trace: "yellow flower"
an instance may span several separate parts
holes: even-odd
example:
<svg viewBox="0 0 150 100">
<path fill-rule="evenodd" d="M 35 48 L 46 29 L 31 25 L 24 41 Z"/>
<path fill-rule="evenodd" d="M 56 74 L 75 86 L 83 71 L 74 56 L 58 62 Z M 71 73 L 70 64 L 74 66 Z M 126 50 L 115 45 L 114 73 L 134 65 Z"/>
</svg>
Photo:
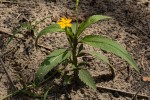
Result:
<svg viewBox="0 0 150 100">
<path fill-rule="evenodd" d="M 62 19 L 58 21 L 57 24 L 59 24 L 61 28 L 71 27 L 73 25 L 71 23 L 72 19 L 68 18 L 68 20 L 65 16 L 64 18 L 60 18 Z"/>
</svg>

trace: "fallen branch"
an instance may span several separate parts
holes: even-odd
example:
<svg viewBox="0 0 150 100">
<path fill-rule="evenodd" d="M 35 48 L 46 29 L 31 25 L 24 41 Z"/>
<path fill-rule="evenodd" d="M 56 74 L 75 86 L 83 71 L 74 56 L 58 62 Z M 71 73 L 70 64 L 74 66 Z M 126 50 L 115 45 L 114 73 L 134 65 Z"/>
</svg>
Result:
<svg viewBox="0 0 150 100">
<path fill-rule="evenodd" d="M 99 86 L 97 86 L 97 90 L 99 91 L 103 90 L 113 92 L 111 93 L 115 92 L 119 92 L 118 93 L 126 96 L 131 97 L 137 93 L 129 92 L 128 92 L 121 90 L 111 88 Z M 143 95 L 141 94 L 137 94 L 138 99 L 139 98 L 143 98 L 149 100 L 150 96 Z"/>
</svg>

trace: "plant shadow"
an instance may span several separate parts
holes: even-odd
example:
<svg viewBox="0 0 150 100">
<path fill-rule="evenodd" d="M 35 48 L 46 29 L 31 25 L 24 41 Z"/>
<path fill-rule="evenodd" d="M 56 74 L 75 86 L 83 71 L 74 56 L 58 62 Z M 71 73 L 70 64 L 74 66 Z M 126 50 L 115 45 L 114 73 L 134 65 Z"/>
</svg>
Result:
<svg viewBox="0 0 150 100">
<path fill-rule="evenodd" d="M 108 82 L 113 80 L 114 79 L 114 75 L 110 74 L 104 74 L 100 75 L 96 77 L 94 77 L 95 82 L 97 83 L 104 82 Z"/>
</svg>

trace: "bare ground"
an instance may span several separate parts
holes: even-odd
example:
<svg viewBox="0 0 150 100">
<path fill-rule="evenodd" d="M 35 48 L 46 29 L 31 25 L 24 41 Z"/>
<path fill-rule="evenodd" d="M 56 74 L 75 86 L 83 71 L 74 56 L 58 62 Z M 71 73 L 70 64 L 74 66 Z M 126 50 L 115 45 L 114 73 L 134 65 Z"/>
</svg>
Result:
<svg viewBox="0 0 150 100">
<path fill-rule="evenodd" d="M 149 76 L 150 66 L 150 0 L 134 0 L 136 1 L 129 0 L 125 3 L 121 0 L 82 0 L 80 3 L 80 13 L 79 17 L 81 22 L 90 16 L 96 14 L 100 14 L 107 15 L 112 17 L 112 19 L 96 23 L 87 29 L 83 34 L 96 34 L 101 35 L 112 38 L 122 44 L 130 53 L 138 64 L 142 70 L 141 74 L 137 73 L 137 72 L 131 68 L 128 76 L 128 64 L 124 61 L 117 57 L 111 54 L 103 52 L 109 59 L 114 66 L 116 75 L 114 79 L 110 79 L 109 75 L 110 71 L 109 67 L 105 64 L 101 62 L 90 57 L 89 59 L 83 59 L 90 61 L 90 67 L 88 67 L 89 70 L 96 82 L 97 87 L 97 91 L 94 91 L 83 84 L 79 85 L 75 84 L 71 87 L 63 87 L 62 83 L 60 78 L 58 77 L 53 80 L 52 79 L 41 87 L 38 91 L 39 93 L 41 92 L 50 86 L 53 86 L 48 95 L 48 100 L 58 99 L 59 100 L 64 100 L 68 99 L 75 100 L 131 100 L 132 96 L 131 93 L 136 93 L 142 85 L 144 83 L 142 79 L 143 76 Z M 8 2 L 4 2 L 0 3 L 0 54 L 7 52 L 3 57 L 1 57 L 9 74 L 17 88 L 21 88 L 22 84 L 18 81 L 24 80 L 24 83 L 29 84 L 34 80 L 34 76 L 35 72 L 40 64 L 47 55 L 54 50 L 58 48 L 62 48 L 67 46 L 65 34 L 61 33 L 53 33 L 53 34 L 44 36 L 40 39 L 39 44 L 44 45 L 38 49 L 34 48 L 34 43 L 35 39 L 34 34 L 25 35 L 28 34 L 24 31 L 20 32 L 17 36 L 23 39 L 16 38 L 8 45 L 6 47 L 6 43 L 11 34 L 20 26 L 21 22 L 26 21 L 40 20 L 41 19 L 48 16 L 52 16 L 37 26 L 38 31 L 42 30 L 41 29 L 64 16 L 73 18 L 74 21 L 75 16 L 74 12 L 75 6 L 75 1 L 69 0 L 33 0 L 29 1 L 25 0 L 21 2 L 19 1 Z M 13 92 L 13 87 L 8 78 L 6 73 L 3 68 L 2 63 L 0 66 L 0 98 L 2 98 Z M 14 100 L 18 99 L 25 100 L 35 100 L 35 98 L 20 94 L 20 95 L 10 98 L 10 100 Z M 150 86 L 148 83 L 139 93 L 140 95 L 150 96 Z M 148 100 L 148 98 L 138 98 L 138 100 Z M 86 46 L 86 49 L 95 49 L 90 47 Z"/>
</svg>

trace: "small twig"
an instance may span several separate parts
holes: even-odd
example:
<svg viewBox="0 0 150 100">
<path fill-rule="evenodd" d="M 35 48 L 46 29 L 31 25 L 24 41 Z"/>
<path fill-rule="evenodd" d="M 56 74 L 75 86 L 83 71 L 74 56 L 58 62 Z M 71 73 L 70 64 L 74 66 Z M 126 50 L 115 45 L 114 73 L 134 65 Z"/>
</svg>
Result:
<svg viewBox="0 0 150 100">
<path fill-rule="evenodd" d="M 134 27 L 140 31 L 145 35 L 150 38 L 150 37 L 146 32 L 142 30 L 138 27 L 134 25 L 132 26 Z"/>
<path fill-rule="evenodd" d="M 36 3 L 26 2 L 20 2 L 8 1 L 0 1 L 0 3 L 4 3 L 17 4 L 30 4 L 31 5 Z"/>
<path fill-rule="evenodd" d="M 5 72 L 8 78 L 12 85 L 15 90 L 17 90 L 17 89 L 14 84 L 9 74 L 3 61 L 1 57 L 0 60 L 0 61 Z"/>
<path fill-rule="evenodd" d="M 148 27 L 148 32 L 150 35 L 150 24 L 148 20 L 149 19 L 146 19 Z"/>
<path fill-rule="evenodd" d="M 13 48 L 12 49 L 5 52 L 1 54 L 0 52 L 0 58 L 4 58 L 3 57 L 8 55 L 17 49 Z"/>
<path fill-rule="evenodd" d="M 15 2 L 3 0 L 1 0 L 0 3 L 15 3 Z"/>
<path fill-rule="evenodd" d="M 0 78 L 0 82 L 2 78 L 2 77 L 1 75 Z"/>
<path fill-rule="evenodd" d="M 141 65 L 143 69 L 144 71 L 145 69 L 144 64 L 143 60 L 144 62 L 144 56 L 142 56 L 141 61 Z"/>
<path fill-rule="evenodd" d="M 142 87 L 143 89 L 147 83 L 148 82 L 144 82 L 143 84 L 135 94 L 132 98 L 132 100 L 136 100 L 135 99 L 140 91 L 141 91 Z"/>
<path fill-rule="evenodd" d="M 126 81 L 129 80 L 132 74 L 131 73 L 130 66 L 128 64 L 127 69 L 127 71 L 128 75 L 126 79 Z"/>
<path fill-rule="evenodd" d="M 124 94 L 125 94 L 131 97 L 135 94 L 137 93 L 129 92 L 128 92 L 121 90 L 110 88 L 107 87 L 97 86 L 97 90 L 102 90 L 114 92 L 118 92 Z M 143 98 L 149 99 L 150 97 L 150 96 L 143 95 L 139 94 L 137 94 L 138 97 Z"/>
</svg>

